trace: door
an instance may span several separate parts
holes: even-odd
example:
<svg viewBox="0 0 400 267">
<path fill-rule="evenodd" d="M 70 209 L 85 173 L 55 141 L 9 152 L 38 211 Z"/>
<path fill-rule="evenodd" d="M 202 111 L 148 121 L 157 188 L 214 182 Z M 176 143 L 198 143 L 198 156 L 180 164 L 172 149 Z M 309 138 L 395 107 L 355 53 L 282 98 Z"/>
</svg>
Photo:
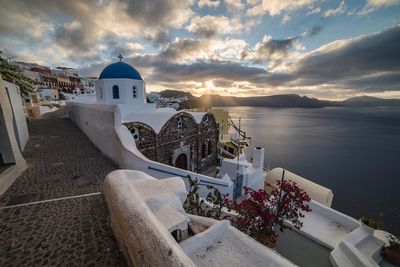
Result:
<svg viewBox="0 0 400 267">
<path fill-rule="evenodd" d="M 234 186 L 235 184 L 234 193 L 234 197 L 235 199 L 241 196 L 243 184 L 243 175 L 238 175 L 236 178 L 235 182 Z"/>
<path fill-rule="evenodd" d="M 176 158 L 174 166 L 181 169 L 187 170 L 187 155 L 183 153 L 181 154 Z"/>
</svg>

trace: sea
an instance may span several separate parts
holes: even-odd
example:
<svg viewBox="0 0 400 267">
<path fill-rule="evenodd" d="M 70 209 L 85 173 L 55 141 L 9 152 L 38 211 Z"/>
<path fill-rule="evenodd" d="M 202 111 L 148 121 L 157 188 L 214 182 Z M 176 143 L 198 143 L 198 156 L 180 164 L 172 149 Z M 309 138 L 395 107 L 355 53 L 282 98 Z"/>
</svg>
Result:
<svg viewBox="0 0 400 267">
<path fill-rule="evenodd" d="M 400 108 L 333 108 L 311 109 L 287 108 L 240 107 L 223 107 L 237 124 L 241 117 L 241 128 L 252 138 L 251 143 L 253 147 L 260 146 L 266 148 L 265 166 L 271 168 L 282 167 L 303 177 L 333 190 L 334 195 L 332 207 L 357 219 L 363 216 L 379 221 L 380 228 L 398 236 L 400 235 Z"/>
</svg>

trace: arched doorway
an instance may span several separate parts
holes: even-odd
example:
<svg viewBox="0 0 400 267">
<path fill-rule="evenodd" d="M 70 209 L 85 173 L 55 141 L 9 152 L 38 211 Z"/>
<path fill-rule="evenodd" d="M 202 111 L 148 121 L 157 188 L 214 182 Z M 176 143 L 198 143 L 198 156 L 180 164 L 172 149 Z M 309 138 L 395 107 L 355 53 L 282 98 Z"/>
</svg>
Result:
<svg viewBox="0 0 400 267">
<path fill-rule="evenodd" d="M 183 153 L 181 154 L 176 158 L 174 166 L 181 169 L 187 170 L 188 165 L 187 162 L 187 155 Z"/>
</svg>

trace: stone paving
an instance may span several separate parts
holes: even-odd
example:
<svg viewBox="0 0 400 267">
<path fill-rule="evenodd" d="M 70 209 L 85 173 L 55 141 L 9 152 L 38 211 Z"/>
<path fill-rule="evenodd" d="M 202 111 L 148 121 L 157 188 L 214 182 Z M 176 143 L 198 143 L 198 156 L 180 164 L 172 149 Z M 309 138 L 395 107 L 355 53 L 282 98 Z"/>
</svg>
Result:
<svg viewBox="0 0 400 267">
<path fill-rule="evenodd" d="M 79 195 L 101 192 L 104 177 L 110 172 L 117 168 L 115 164 L 101 153 L 79 129 L 69 119 L 51 119 L 33 121 L 29 123 L 30 139 L 23 154 L 28 164 L 28 168 L 0 198 L 0 266 L 101 266 L 126 266 L 125 261 L 119 249 L 107 220 L 108 212 L 102 194 L 96 194 L 85 196 Z M 77 197 L 59 200 L 54 199 L 75 196 Z M 31 203 L 37 201 L 46 201 L 48 202 Z"/>
</svg>

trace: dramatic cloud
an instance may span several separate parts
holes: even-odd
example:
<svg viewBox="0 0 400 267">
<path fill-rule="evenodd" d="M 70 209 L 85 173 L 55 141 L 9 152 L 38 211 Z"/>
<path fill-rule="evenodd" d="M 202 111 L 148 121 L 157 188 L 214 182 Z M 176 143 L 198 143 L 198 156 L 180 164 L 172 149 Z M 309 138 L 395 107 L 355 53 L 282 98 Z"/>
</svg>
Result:
<svg viewBox="0 0 400 267">
<path fill-rule="evenodd" d="M 57 1 L 35 0 L 0 0 L 0 49 L 5 57 L 18 56 L 16 60 L 30 61 L 52 66 L 59 65 L 77 67 L 82 75 L 97 76 L 106 65 L 117 60 L 116 55 L 122 54 L 125 61 L 135 66 L 146 80 L 149 88 L 160 90 L 167 88 L 189 90 L 198 94 L 208 92 L 239 95 L 289 93 L 302 93 L 312 96 L 335 98 L 347 97 L 353 94 L 389 92 L 400 96 L 399 79 L 399 52 L 397 47 L 400 42 L 399 18 L 395 11 L 400 11 L 400 0 L 369 0 L 360 4 L 342 1 L 304 0 L 143 0 L 91 0 Z M 358 16 L 378 11 L 368 16 Z M 343 25 L 348 25 L 348 29 L 342 30 Z M 338 19 L 329 19 L 334 16 Z"/>
<path fill-rule="evenodd" d="M 257 44 L 256 46 L 256 50 L 258 58 L 256 59 L 260 60 L 265 59 L 263 60 L 268 60 L 276 58 L 281 58 L 287 56 L 288 52 L 289 49 L 293 48 L 298 38 L 296 37 L 278 40 L 274 38 L 273 40 L 271 36 L 264 36 L 262 43 Z"/>
<path fill-rule="evenodd" d="M 315 84 L 319 82 L 332 82 L 345 79 L 352 79 L 384 71 L 400 72 L 400 51 L 397 46 L 400 42 L 400 26 L 397 26 L 375 34 L 362 36 L 350 39 L 335 41 L 307 54 L 299 60 L 294 71 L 299 77 Z"/>
</svg>

